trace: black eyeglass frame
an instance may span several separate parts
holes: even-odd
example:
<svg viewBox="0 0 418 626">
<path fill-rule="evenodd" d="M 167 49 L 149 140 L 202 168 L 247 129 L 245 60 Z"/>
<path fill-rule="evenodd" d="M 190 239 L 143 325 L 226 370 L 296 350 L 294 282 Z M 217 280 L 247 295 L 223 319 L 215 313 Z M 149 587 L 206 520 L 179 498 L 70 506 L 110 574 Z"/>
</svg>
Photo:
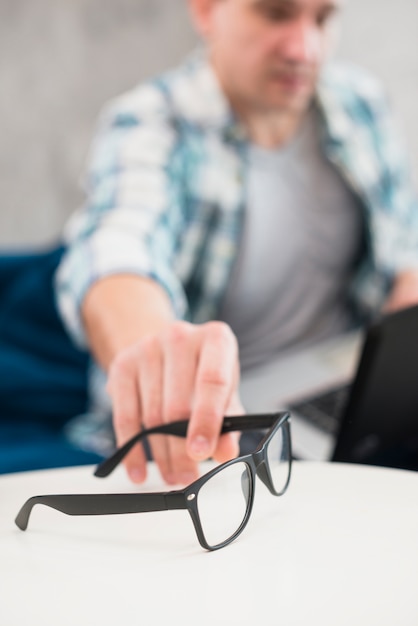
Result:
<svg viewBox="0 0 418 626">
<path fill-rule="evenodd" d="M 189 511 L 200 545 L 205 549 L 211 551 L 224 547 L 233 541 L 241 534 L 248 522 L 253 507 L 255 488 L 255 479 L 257 474 L 272 495 L 279 496 L 284 494 L 290 482 L 292 460 L 290 422 L 290 414 L 286 412 L 225 417 L 221 432 L 243 431 L 269 429 L 254 452 L 237 457 L 214 468 L 183 489 L 165 492 L 113 494 L 71 494 L 34 496 L 28 499 L 21 508 L 15 520 L 16 525 L 23 531 L 27 529 L 31 511 L 36 504 L 42 504 L 69 515 L 108 515 L 185 509 Z M 237 463 L 245 463 L 249 471 L 248 499 L 245 515 L 238 529 L 224 541 L 215 545 L 210 545 L 206 540 L 200 519 L 198 507 L 198 492 L 210 479 L 223 470 Z M 184 420 L 142 431 L 130 440 L 96 468 L 94 475 L 100 477 L 107 476 L 120 462 L 132 447 L 145 436 L 152 434 L 169 434 L 182 437 L 186 437 L 188 421 Z M 283 488 L 280 492 L 276 491 L 269 469 L 269 463 L 267 453 L 268 443 L 280 428 L 283 429 L 284 445 L 288 452 L 288 474 Z"/>
</svg>

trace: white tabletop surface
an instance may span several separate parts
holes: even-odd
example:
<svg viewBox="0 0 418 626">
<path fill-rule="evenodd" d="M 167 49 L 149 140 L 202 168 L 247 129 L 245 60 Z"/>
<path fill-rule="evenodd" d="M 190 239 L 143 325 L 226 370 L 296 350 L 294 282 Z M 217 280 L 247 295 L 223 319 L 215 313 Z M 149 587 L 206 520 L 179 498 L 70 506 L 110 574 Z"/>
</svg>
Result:
<svg viewBox="0 0 418 626">
<path fill-rule="evenodd" d="M 77 493 L 134 491 L 121 470 L 104 480 L 94 478 L 89 467 L 0 476 L 0 626 L 94 626 L 182 624 L 278 625 L 365 626 L 418 626 L 418 473 L 351 465 L 308 463 L 295 463 L 289 491 L 281 498 L 273 498 L 258 480 L 252 517 L 240 538 L 228 547 L 212 553 L 203 551 L 197 541 L 190 517 L 186 511 L 178 511 L 103 517 L 69 517 L 41 505 L 34 508 L 27 532 L 21 532 L 14 524 L 14 516 L 28 496 L 52 493 Z M 152 465 L 146 490 L 159 490 L 162 485 Z"/>
</svg>

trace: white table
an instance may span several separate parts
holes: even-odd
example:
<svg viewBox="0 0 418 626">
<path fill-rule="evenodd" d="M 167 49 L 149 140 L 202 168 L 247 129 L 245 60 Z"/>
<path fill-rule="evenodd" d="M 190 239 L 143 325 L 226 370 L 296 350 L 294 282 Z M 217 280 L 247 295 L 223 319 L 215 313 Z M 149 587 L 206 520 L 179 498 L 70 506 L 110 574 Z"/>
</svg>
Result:
<svg viewBox="0 0 418 626">
<path fill-rule="evenodd" d="M 12 520 L 28 496 L 51 493 L 114 492 L 135 490 L 120 470 L 104 481 L 92 477 L 90 467 L 19 474 L 0 477 L 0 625 L 5 626 L 103 626 L 179 624 L 275 625 L 370 626 L 418 626 L 418 473 L 368 467 L 331 464 L 295 463 L 289 491 L 281 498 L 273 498 L 258 480 L 253 514 L 241 537 L 228 547 L 212 553 L 203 551 L 199 545 L 188 512 L 180 511 L 101 517 L 69 517 L 46 507 L 35 506 L 27 532 L 19 531 Z M 163 487 L 152 465 L 146 490 L 158 490 Z"/>
</svg>

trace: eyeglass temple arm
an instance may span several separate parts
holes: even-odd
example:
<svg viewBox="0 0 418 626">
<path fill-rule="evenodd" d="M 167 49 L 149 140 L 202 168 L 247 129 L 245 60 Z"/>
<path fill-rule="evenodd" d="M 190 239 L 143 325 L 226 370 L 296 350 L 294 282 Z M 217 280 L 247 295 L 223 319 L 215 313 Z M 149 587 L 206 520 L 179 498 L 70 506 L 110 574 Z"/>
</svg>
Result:
<svg viewBox="0 0 418 626">
<path fill-rule="evenodd" d="M 186 437 L 187 431 L 188 421 L 185 420 L 162 425 L 152 428 L 142 430 L 129 440 L 121 447 L 116 450 L 114 454 L 103 461 L 99 464 L 94 472 L 94 476 L 99 477 L 105 477 L 109 475 L 125 457 L 133 447 L 137 443 L 148 435 L 157 434 L 174 435 L 172 436 Z"/>
<path fill-rule="evenodd" d="M 146 436 L 154 434 L 162 434 L 180 437 L 186 437 L 189 420 L 181 420 L 141 431 L 128 441 L 111 456 L 100 463 L 95 470 L 94 475 L 101 478 L 109 475 L 125 457 L 132 448 L 137 443 Z M 221 433 L 268 428 L 275 422 L 281 413 L 257 414 L 224 417 Z"/>
<path fill-rule="evenodd" d="M 45 495 L 32 497 L 25 502 L 15 519 L 15 523 L 22 531 L 26 530 L 33 507 L 38 504 L 44 505 L 66 514 L 74 516 L 105 515 L 135 513 L 180 509 L 186 509 L 184 492 L 180 490 L 168 492 L 139 494 L 81 494 Z"/>
</svg>

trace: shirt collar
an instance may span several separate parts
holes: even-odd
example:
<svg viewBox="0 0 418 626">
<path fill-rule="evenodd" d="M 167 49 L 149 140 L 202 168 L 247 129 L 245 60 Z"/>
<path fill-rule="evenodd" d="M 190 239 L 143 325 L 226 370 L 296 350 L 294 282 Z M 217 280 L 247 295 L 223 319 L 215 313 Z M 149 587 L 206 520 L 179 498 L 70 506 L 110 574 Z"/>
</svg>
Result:
<svg viewBox="0 0 418 626">
<path fill-rule="evenodd" d="M 176 108 L 183 111 L 188 121 L 222 133 L 227 138 L 237 141 L 245 141 L 247 133 L 243 125 L 236 117 L 223 91 L 218 78 L 208 58 L 208 51 L 204 48 L 199 48 L 191 54 L 187 60 L 181 75 L 175 78 L 174 92 L 173 96 Z"/>
<path fill-rule="evenodd" d="M 344 83 L 344 73 L 342 67 L 337 64 L 330 64 L 325 66 L 318 81 L 315 97 L 316 102 L 323 116 L 326 131 L 329 138 L 336 143 L 344 143 L 350 137 L 353 132 L 353 117 L 348 113 L 347 106 L 347 99 L 348 95 Z"/>
</svg>

